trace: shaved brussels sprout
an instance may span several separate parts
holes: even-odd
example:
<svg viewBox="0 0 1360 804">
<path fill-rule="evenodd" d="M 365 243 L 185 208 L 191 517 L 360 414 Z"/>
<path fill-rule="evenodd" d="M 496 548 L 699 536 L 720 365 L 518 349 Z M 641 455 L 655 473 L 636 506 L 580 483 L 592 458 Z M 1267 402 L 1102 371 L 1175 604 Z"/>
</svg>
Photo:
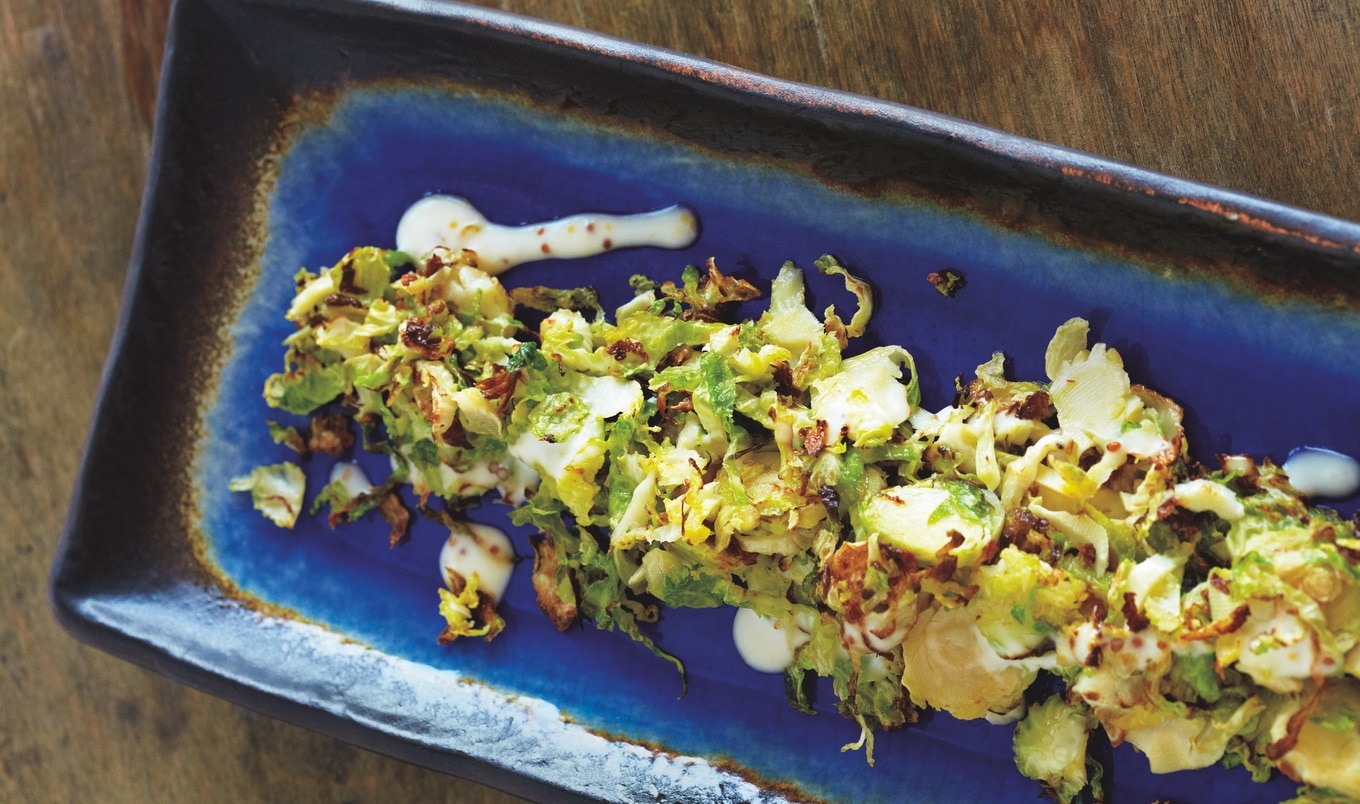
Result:
<svg viewBox="0 0 1360 804">
<path fill-rule="evenodd" d="M 1024 775 L 1041 783 L 1045 791 L 1064 804 L 1078 800 L 1088 783 L 1087 764 L 1088 737 L 1093 725 L 1092 718 L 1080 707 L 1069 706 L 1060 695 L 1053 695 L 1040 704 L 1029 708 L 1026 716 L 1017 727 L 1014 737 L 1014 748 L 1017 767 Z M 1102 798 L 1097 790 L 1096 800 Z"/>
<path fill-rule="evenodd" d="M 533 584 L 539 605 L 562 631 L 580 619 L 623 632 L 684 671 L 642 628 L 669 607 L 743 607 L 779 625 L 792 657 L 783 677 L 791 705 L 811 712 L 807 676 L 827 676 L 871 763 L 874 731 L 906 727 L 923 707 L 996 723 L 1016 720 L 1016 766 L 1061 802 L 1101 797 L 1101 768 L 1087 756 L 1092 730 L 1134 746 L 1157 774 L 1223 763 L 1264 779 L 1278 768 L 1319 798 L 1360 797 L 1360 544 L 1354 523 L 1304 504 L 1277 466 L 1230 455 L 1217 471 L 1189 459 L 1179 406 L 1131 380 L 1116 349 L 1089 341 L 1089 324 L 1074 318 L 1059 326 L 1043 357 L 1048 383 L 1007 379 L 1004 354 L 995 352 L 942 410 L 923 410 L 914 358 L 900 346 L 851 347 L 871 323 L 873 290 L 829 256 L 816 261 L 818 271 L 842 277 L 859 305 L 848 326 L 830 307 L 820 317 L 808 307 L 802 272 L 790 262 L 774 278 L 767 310 L 753 321 L 725 317 L 759 292 L 713 265 L 686 268 L 677 283 L 634 277 L 634 298 L 609 318 L 590 289 L 506 288 L 477 267 L 475 254 L 437 249 L 416 259 L 368 248 L 353 250 L 331 269 L 298 274 L 283 369 L 264 384 L 267 404 L 297 414 L 336 410 L 355 419 L 369 450 L 388 454 L 395 472 L 370 495 L 327 485 L 312 508 L 330 505 L 332 521 L 352 520 L 378 502 L 395 535 L 406 526 L 396 490 L 409 487 L 422 513 L 448 525 L 455 510 L 493 491 L 514 507 L 511 521 L 536 528 Z M 301 513 L 305 476 L 295 464 L 277 464 L 230 481 L 273 521 L 290 528 Z M 440 589 L 441 639 L 495 635 L 506 625 L 473 576 L 460 589 Z M 1066 690 L 1026 709 L 1026 694 L 1043 674 Z M 308 455 L 297 429 L 271 423 L 272 437 Z"/>
<path fill-rule="evenodd" d="M 228 486 L 231 491 L 250 491 L 254 508 L 280 527 L 291 529 L 295 524 L 301 511 L 305 492 L 306 476 L 297 464 L 289 462 L 257 467 L 248 475 L 232 478 Z"/>
</svg>

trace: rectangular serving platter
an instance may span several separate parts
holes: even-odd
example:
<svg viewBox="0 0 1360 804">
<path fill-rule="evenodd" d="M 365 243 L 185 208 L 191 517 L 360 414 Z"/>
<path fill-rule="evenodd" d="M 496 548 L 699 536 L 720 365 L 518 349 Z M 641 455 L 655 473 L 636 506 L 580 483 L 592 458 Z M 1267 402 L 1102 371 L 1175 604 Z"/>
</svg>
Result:
<svg viewBox="0 0 1360 804">
<path fill-rule="evenodd" d="M 1013 769 L 1010 728 L 937 716 L 878 740 L 876 767 L 838 749 L 858 736 L 858 726 L 836 715 L 830 687 L 817 688 L 817 716 L 798 714 L 785 703 L 781 677 L 747 669 L 730 643 L 731 611 L 667 611 L 652 634 L 690 668 L 685 698 L 675 671 L 623 635 L 586 628 L 559 635 L 535 609 L 526 566 L 518 571 L 506 599 L 507 632 L 493 641 L 436 645 L 439 527 L 417 522 L 408 545 L 390 551 L 380 520 L 329 530 L 314 516 L 287 533 L 267 524 L 225 480 L 291 455 L 268 438 L 261 383 L 280 366 L 295 271 L 331 265 L 353 245 L 392 246 L 396 222 L 407 205 L 431 191 L 463 194 L 498 223 L 544 220 L 583 211 L 634 212 L 682 202 L 699 214 L 701 238 L 683 252 L 643 249 L 524 266 L 503 277 L 508 285 L 597 286 L 609 309 L 626 299 L 630 274 L 673 280 L 685 264 L 708 260 L 764 286 L 782 264 L 832 253 L 874 284 L 879 307 L 865 344 L 900 343 L 915 354 L 927 407 L 948 404 L 955 380 L 1003 349 L 1015 377 L 1041 379 L 1043 348 L 1056 325 L 1077 314 L 1123 354 L 1132 377 L 1183 403 L 1193 455 L 1207 462 L 1228 451 L 1283 459 L 1292 448 L 1311 444 L 1360 455 L 1353 410 L 1360 382 L 1360 226 L 1151 173 L 886 102 L 781 81 L 672 53 L 458 4 L 359 0 L 179 0 L 172 14 L 150 174 L 120 319 L 51 586 L 57 617 L 77 638 L 226 699 L 397 757 L 540 799 L 683 800 L 1031 800 L 1039 789 Z M 1242 770 L 1212 769 L 1157 778 L 1128 745 L 1105 752 L 1113 801 L 1274 801 L 1293 793 L 1288 779 L 1256 786 Z M 507 528 L 523 556 L 528 532 L 508 526 L 504 506 L 484 502 L 468 517 Z M 939 295 L 925 277 L 948 268 L 968 280 L 954 299 Z M 817 309 L 854 300 L 815 275 L 809 285 Z M 309 494 L 326 481 L 327 461 L 312 459 Z"/>
</svg>

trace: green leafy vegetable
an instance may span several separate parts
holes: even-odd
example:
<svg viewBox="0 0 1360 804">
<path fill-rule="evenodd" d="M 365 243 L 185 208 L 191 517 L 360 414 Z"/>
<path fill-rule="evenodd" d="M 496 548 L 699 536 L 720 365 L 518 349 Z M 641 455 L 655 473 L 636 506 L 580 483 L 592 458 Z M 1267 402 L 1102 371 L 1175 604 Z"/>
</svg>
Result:
<svg viewBox="0 0 1360 804">
<path fill-rule="evenodd" d="M 1087 754 L 1094 729 L 1138 748 L 1156 773 L 1221 764 L 1246 767 L 1258 780 L 1283 767 L 1321 796 L 1360 796 L 1360 545 L 1354 522 L 1306 506 L 1275 466 L 1232 455 L 1218 473 L 1189 459 L 1178 405 L 1131 380 L 1117 351 L 1090 338 L 1085 320 L 1062 323 L 1043 355 L 1048 382 L 1008 380 L 1000 351 L 957 382 L 954 403 L 935 411 L 922 409 L 916 360 L 901 346 L 850 349 L 872 316 L 873 290 L 828 255 L 816 269 L 842 278 L 859 305 L 847 326 L 830 307 L 819 317 L 809 308 L 801 270 L 785 263 L 771 285 L 768 309 L 755 320 L 732 321 L 728 311 L 758 292 L 714 266 L 686 268 L 677 283 L 634 277 L 632 301 L 606 316 L 593 290 L 506 289 L 465 254 L 438 249 L 423 256 L 356 248 L 329 270 L 299 272 L 282 369 L 264 386 L 268 404 L 296 414 L 341 408 L 360 423 L 366 449 L 388 455 L 395 473 L 371 492 L 329 483 L 311 502 L 335 523 L 379 507 L 397 535 L 405 531 L 396 490 L 407 483 L 425 515 L 450 524 L 459 509 L 494 491 L 513 507 L 511 521 L 536 528 L 534 586 L 541 606 L 561 629 L 580 619 L 626 634 L 685 673 L 647 628 L 668 607 L 744 607 L 778 624 L 794 655 L 783 679 L 791 706 L 810 712 L 810 678 L 827 677 L 871 762 L 874 732 L 908 726 L 921 706 L 942 709 L 960 718 L 1016 719 L 1016 765 L 1062 802 L 1101 796 L 1102 769 Z M 304 481 L 299 467 L 282 463 L 230 481 L 273 520 L 290 528 L 302 509 Z M 495 635 L 506 625 L 490 599 L 469 583 L 440 593 L 444 640 Z M 1025 710 L 1042 670 L 1057 676 L 1065 691 Z M 299 432 L 271 422 L 272 438 L 298 449 Z M 533 332 L 515 314 L 524 307 L 548 313 Z M 935 285 L 947 296 L 963 278 L 946 271 Z"/>
<path fill-rule="evenodd" d="M 295 524 L 302 509 L 306 480 L 305 474 L 297 464 L 286 462 L 278 464 L 257 467 L 248 475 L 231 478 L 228 487 L 231 491 L 250 491 L 253 506 L 278 526 L 291 529 Z"/>
</svg>

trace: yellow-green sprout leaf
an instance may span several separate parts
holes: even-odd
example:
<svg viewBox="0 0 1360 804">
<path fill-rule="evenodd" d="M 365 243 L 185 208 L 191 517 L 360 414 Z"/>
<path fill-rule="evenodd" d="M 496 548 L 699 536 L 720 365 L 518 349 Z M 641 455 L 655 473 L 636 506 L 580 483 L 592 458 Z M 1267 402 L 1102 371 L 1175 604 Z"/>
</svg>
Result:
<svg viewBox="0 0 1360 804">
<path fill-rule="evenodd" d="M 465 579 L 464 588 L 456 594 L 443 587 L 438 589 L 440 599 L 439 612 L 446 620 L 446 628 L 439 638 L 441 645 L 459 638 L 483 636 L 490 640 L 504 628 L 504 619 L 495 612 L 494 606 L 479 593 L 479 577 L 475 572 Z"/>
<path fill-rule="evenodd" d="M 665 282 L 658 288 L 664 295 L 680 302 L 692 311 L 707 315 L 715 314 L 722 306 L 758 297 L 760 293 L 756 288 L 743 280 L 725 275 L 718 269 L 714 260 L 709 259 L 705 270 L 693 265 L 687 266 L 682 273 L 682 284 L 678 287 L 671 282 Z"/>
<path fill-rule="evenodd" d="M 297 322 L 302 321 L 328 297 L 338 290 L 337 283 L 329 271 L 324 271 L 319 275 L 313 276 L 303 272 L 299 274 L 306 283 L 294 298 L 289 309 L 285 315 L 286 320 Z"/>
<path fill-rule="evenodd" d="M 602 309 L 597 291 L 593 288 L 558 289 L 541 286 L 512 288 L 509 292 L 512 299 L 517 305 L 547 313 L 552 313 L 559 309 L 566 309 L 585 312 L 599 311 Z"/>
<path fill-rule="evenodd" d="M 812 382 L 811 407 L 813 418 L 826 422 L 828 443 L 836 444 L 844 433 L 856 447 L 876 446 L 889 440 L 896 428 L 910 417 L 913 405 L 909 386 L 901 383 L 904 364 L 912 371 L 910 354 L 899 347 L 879 347 L 844 361 L 835 375 Z"/>
<path fill-rule="evenodd" d="M 701 357 L 700 368 L 702 382 L 701 387 L 705 393 L 707 402 L 729 436 L 733 434 L 734 426 L 734 410 L 737 394 L 734 374 L 721 355 L 705 351 Z"/>
<path fill-rule="evenodd" d="M 1084 350 L 1074 357 L 1064 360 L 1054 375 L 1050 393 L 1064 432 L 1074 429 L 1094 435 L 1107 443 L 1118 438 L 1125 423 L 1141 413 L 1142 403 L 1132 392 L 1130 382 L 1118 353 L 1102 344 L 1098 344 L 1088 352 Z"/>
<path fill-rule="evenodd" d="M 676 544 L 649 550 L 643 557 L 642 572 L 646 579 L 645 590 L 670 606 L 693 608 L 709 608 L 725 605 L 735 605 L 743 599 L 742 590 L 734 584 L 731 577 L 712 566 L 706 566 L 694 556 L 684 556 L 683 545 Z"/>
<path fill-rule="evenodd" d="M 306 480 L 305 475 L 299 466 L 289 461 L 279 464 L 257 467 L 250 474 L 231 479 L 228 486 L 231 491 L 249 491 L 255 508 L 278 526 L 291 529 L 302 511 Z"/>
<path fill-rule="evenodd" d="M 807 307 L 802 273 L 792 262 L 784 264 L 772 285 L 769 311 L 761 318 L 760 328 L 769 341 L 787 349 L 795 358 L 803 353 L 813 341 L 817 340 L 823 333 L 823 325 Z"/>
<path fill-rule="evenodd" d="M 855 277 L 831 255 L 824 255 L 814 262 L 815 267 L 823 274 L 841 276 L 845 283 L 846 289 L 856 296 L 858 303 L 858 308 L 846 328 L 846 334 L 850 337 L 859 337 L 863 335 L 872 316 L 874 307 L 872 287 L 866 282 Z"/>
<path fill-rule="evenodd" d="M 971 613 L 962 607 L 948 610 L 929 609 L 912 628 L 903 644 L 903 655 L 911 658 L 905 664 L 902 680 L 914 704 L 945 710 L 959 719 L 979 719 L 990 713 L 1008 713 L 1022 703 L 1024 690 L 1035 680 L 1036 672 L 1019 663 L 1003 660 L 994 650 L 979 631 Z"/>
<path fill-rule="evenodd" d="M 1176 699 L 1189 702 L 1198 699 L 1210 704 L 1218 702 L 1223 696 L 1223 688 L 1217 672 L 1214 654 L 1206 649 L 1201 649 L 1196 651 L 1183 651 L 1172 654 L 1172 665 L 1168 680 L 1173 685 L 1173 694 Z"/>
<path fill-rule="evenodd" d="M 331 270 L 339 272 L 338 287 L 342 293 L 353 294 L 366 301 L 375 302 L 382 298 L 392 278 L 392 269 L 385 250 L 373 247 L 361 247 L 353 250 Z"/>
<path fill-rule="evenodd" d="M 1171 709 L 1149 710 L 1147 722 L 1125 733 L 1124 738 L 1145 754 L 1152 773 L 1164 773 L 1208 767 L 1222 759 L 1229 740 L 1266 708 L 1259 698 L 1250 698 L 1235 708 L 1181 712 Z"/>
<path fill-rule="evenodd" d="M 1041 783 L 1048 793 L 1064 804 L 1077 800 L 1088 785 L 1087 764 L 1087 748 L 1089 733 L 1095 722 L 1086 711 L 1066 705 L 1061 695 L 1054 695 L 1030 709 L 1017 727 L 1014 736 L 1015 762 L 1022 774 Z M 1096 791 L 1097 801 L 1101 791 Z"/>
<path fill-rule="evenodd" d="M 1047 348 L 1045 355 L 1045 371 L 1050 380 L 1055 381 L 1063 366 L 1073 361 L 1088 348 L 1089 323 L 1082 318 L 1072 318 L 1062 324 L 1056 331 Z"/>
<path fill-rule="evenodd" d="M 509 319 L 513 304 L 508 293 L 498 280 L 477 268 L 463 264 L 444 269 L 454 271 L 453 280 L 446 284 L 444 296 L 460 314 L 477 319 L 492 321 L 499 319 Z"/>
<path fill-rule="evenodd" d="M 565 392 L 558 392 L 548 396 L 542 403 L 535 407 L 528 420 L 529 430 L 537 439 L 554 444 L 566 441 L 579 431 L 590 414 L 589 410 L 575 395 Z"/>
<path fill-rule="evenodd" d="M 859 722 L 862 728 L 860 741 L 842 748 L 841 750 L 865 748 L 867 764 L 874 765 L 873 733 L 877 730 L 892 730 L 916 721 L 916 714 L 900 681 L 903 663 L 899 654 L 889 657 L 878 654 L 871 654 L 862 658 L 847 681 L 836 679 L 834 686 L 842 700 L 838 708 L 845 715 Z"/>
<path fill-rule="evenodd" d="M 866 502 L 861 517 L 865 530 L 898 547 L 910 551 L 924 565 L 934 565 L 947 553 L 956 557 L 959 565 L 965 566 L 977 563 L 985 546 L 997 538 L 1004 520 L 999 501 L 991 491 L 960 481 L 942 481 L 934 485 L 900 486 L 885 488 Z"/>
<path fill-rule="evenodd" d="M 304 457 L 311 452 L 306 440 L 296 428 L 284 425 L 272 420 L 267 420 L 270 435 L 275 444 L 283 444 Z"/>
<path fill-rule="evenodd" d="M 274 374 L 267 379 L 264 390 L 264 396 L 268 406 L 299 414 L 307 414 L 332 401 L 346 390 L 344 364 L 335 364 L 327 367 L 307 370 L 299 374 Z"/>
<path fill-rule="evenodd" d="M 503 421 L 498 409 L 479 388 L 471 387 L 456 392 L 452 396 L 457 408 L 459 417 L 467 431 L 499 437 L 502 433 Z"/>
<path fill-rule="evenodd" d="M 1177 629 L 1181 620 L 1181 584 L 1186 555 L 1155 554 L 1132 566 L 1128 573 L 1123 590 L 1134 595 L 1135 604 L 1142 610 L 1153 626 L 1164 632 L 1171 633 Z"/>
<path fill-rule="evenodd" d="M 595 335 L 589 323 L 580 313 L 570 310 L 559 310 L 544 320 L 540 326 L 541 351 L 544 355 L 568 368 L 587 373 L 606 373 L 616 362 L 602 349 L 598 350 Z M 516 354 L 523 351 L 523 345 Z M 526 355 L 526 360 L 533 355 Z"/>
<path fill-rule="evenodd" d="M 1356 712 L 1360 712 L 1360 681 L 1353 678 L 1329 679 L 1320 695 L 1312 716 L 1300 729 L 1293 747 L 1280 758 L 1281 764 L 1287 764 L 1294 779 L 1319 788 L 1328 788 L 1351 798 L 1360 799 L 1360 763 L 1355 760 L 1360 754 L 1360 728 L 1341 729 L 1329 727 L 1327 723 L 1336 723 L 1337 712 L 1349 713 L 1348 719 L 1353 720 Z M 1279 712 L 1271 725 L 1271 738 L 1278 741 L 1289 733 L 1290 719 L 1299 709 L 1295 704 Z"/>
<path fill-rule="evenodd" d="M 334 266 L 309 279 L 295 297 L 285 317 L 289 320 L 297 322 L 303 321 L 319 306 L 323 304 L 334 294 L 346 295 L 369 301 L 382 297 L 391 279 L 391 269 L 386 258 L 387 252 L 371 247 L 353 249 Z"/>
<path fill-rule="evenodd" d="M 564 502 L 573 515 L 582 520 L 589 520 L 599 487 L 594 479 L 605 462 L 606 450 L 605 436 L 602 419 L 586 414 L 574 429 L 564 432 L 565 437 L 562 441 L 552 440 L 558 430 L 546 415 L 538 421 L 544 431 L 544 437 L 539 437 L 531 430 L 523 432 L 509 447 L 509 453 L 538 472 L 549 492 Z"/>
<path fill-rule="evenodd" d="M 1080 604 L 1086 596 L 1086 584 L 1049 565 L 1036 556 L 1009 545 L 999 553 L 995 563 L 980 567 L 974 577 L 979 589 L 967 606 L 974 613 L 980 630 L 994 648 L 1004 657 L 1018 658 L 1026 655 L 1057 635 L 1064 626 L 1081 620 Z"/>
</svg>

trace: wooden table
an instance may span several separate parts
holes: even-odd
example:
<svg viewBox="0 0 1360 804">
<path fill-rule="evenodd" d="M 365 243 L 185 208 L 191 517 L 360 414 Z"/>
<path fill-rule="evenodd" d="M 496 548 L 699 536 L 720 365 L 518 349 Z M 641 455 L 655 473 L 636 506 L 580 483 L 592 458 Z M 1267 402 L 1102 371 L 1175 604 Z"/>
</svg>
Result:
<svg viewBox="0 0 1360 804">
<path fill-rule="evenodd" d="M 390 760 L 235 708 L 74 643 L 55 625 L 43 589 L 61 526 L 118 305 L 143 184 L 168 0 L 2 0 L 0 10 L 0 511 L 0 800 L 387 800 L 503 801 L 504 794 Z M 920 0 L 896 3 L 836 0 L 503 0 L 484 4 L 690 52 L 771 74 L 905 102 L 1044 140 L 1360 221 L 1360 4 L 1326 0 L 1119 0 L 1098 4 L 1069 0 L 1036 0 L 1005 11 L 984 0 Z"/>
</svg>

